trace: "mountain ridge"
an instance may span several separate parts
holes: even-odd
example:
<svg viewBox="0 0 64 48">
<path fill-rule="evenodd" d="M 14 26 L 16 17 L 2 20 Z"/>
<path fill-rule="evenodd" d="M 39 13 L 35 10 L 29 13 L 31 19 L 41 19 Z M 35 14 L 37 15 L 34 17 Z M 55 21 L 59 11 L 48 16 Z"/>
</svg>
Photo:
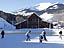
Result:
<svg viewBox="0 0 64 48">
<path fill-rule="evenodd" d="M 41 16 L 46 13 L 49 14 L 53 14 L 55 17 L 57 13 L 58 14 L 60 14 L 64 12 L 64 11 L 61 10 L 64 10 L 64 4 L 62 3 L 56 2 L 58 3 L 51 4 L 53 3 L 41 3 L 34 6 L 35 7 L 26 8 L 20 11 L 18 11 L 14 13 L 12 13 L 17 15 L 20 14 L 18 15 L 28 16 L 32 14 L 33 12 L 39 14 L 37 15 Z M 45 15 L 48 16 L 50 15 Z M 43 9 L 43 7 L 44 7 L 44 8 Z M 39 10 L 40 9 L 42 10 Z M 58 16 L 59 15 L 57 15 L 57 16 Z M 43 17 L 44 17 L 44 16 L 43 15 Z M 53 18 L 54 18 L 54 17 L 53 16 Z M 42 19 L 43 19 L 43 18 L 42 17 Z M 50 20 L 50 19 L 49 18 L 49 20 Z M 48 21 L 48 20 L 47 19 L 47 21 Z"/>
</svg>

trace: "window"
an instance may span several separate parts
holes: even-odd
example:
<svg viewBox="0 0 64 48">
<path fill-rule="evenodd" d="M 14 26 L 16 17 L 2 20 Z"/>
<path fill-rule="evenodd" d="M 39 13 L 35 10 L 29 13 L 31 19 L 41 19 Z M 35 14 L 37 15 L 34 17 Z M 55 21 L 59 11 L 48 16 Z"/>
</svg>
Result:
<svg viewBox="0 0 64 48">
<path fill-rule="evenodd" d="M 34 22 L 36 22 L 36 19 L 34 18 L 31 20 Z"/>
<path fill-rule="evenodd" d="M 32 25 L 31 24 L 30 28 L 37 28 L 36 24 L 35 26 L 33 25 Z"/>
</svg>

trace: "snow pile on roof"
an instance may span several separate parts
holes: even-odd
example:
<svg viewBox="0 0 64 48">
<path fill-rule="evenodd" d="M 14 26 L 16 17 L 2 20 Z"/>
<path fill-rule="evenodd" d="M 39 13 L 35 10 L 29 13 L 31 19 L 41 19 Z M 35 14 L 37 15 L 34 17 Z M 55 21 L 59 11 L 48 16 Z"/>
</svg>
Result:
<svg viewBox="0 0 64 48">
<path fill-rule="evenodd" d="M 2 18 L 0 18 L 0 29 L 5 29 L 3 30 L 8 29 L 15 29 L 16 27 L 10 24 Z"/>
<path fill-rule="evenodd" d="M 22 20 L 24 21 L 21 21 L 15 24 L 16 25 L 17 25 L 27 20 Z"/>
<path fill-rule="evenodd" d="M 24 13 L 23 16 L 27 16 L 33 14 L 35 12 L 31 12 L 27 13 Z"/>
<path fill-rule="evenodd" d="M 45 13 L 39 16 L 45 21 L 47 21 L 53 18 L 53 14 L 51 14 Z"/>
</svg>

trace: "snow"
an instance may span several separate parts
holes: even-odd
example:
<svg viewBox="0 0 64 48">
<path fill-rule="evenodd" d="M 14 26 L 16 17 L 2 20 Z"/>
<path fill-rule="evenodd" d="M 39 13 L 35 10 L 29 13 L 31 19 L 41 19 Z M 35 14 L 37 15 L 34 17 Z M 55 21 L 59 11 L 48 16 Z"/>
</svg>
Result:
<svg viewBox="0 0 64 48">
<path fill-rule="evenodd" d="M 39 16 L 45 21 L 51 20 L 53 18 L 53 14 L 51 14 L 45 13 Z"/>
<path fill-rule="evenodd" d="M 55 2 L 57 3 L 53 3 L 52 5 L 61 3 L 59 2 Z"/>
<path fill-rule="evenodd" d="M 21 21 L 15 24 L 16 25 L 17 25 L 27 20 L 22 20 L 24 21 Z"/>
<path fill-rule="evenodd" d="M 51 7 L 51 3 L 47 3 L 49 2 L 45 3 L 41 3 L 36 5 L 38 7 L 34 7 L 40 11 L 45 9 L 49 7 L 50 5 Z"/>
<path fill-rule="evenodd" d="M 26 11 L 21 11 L 23 12 L 19 12 L 15 14 L 15 15 L 19 14 L 25 16 L 27 16 L 33 14 L 35 12 L 30 12 L 26 13 Z"/>
<path fill-rule="evenodd" d="M 16 27 L 10 24 L 2 18 L 0 18 L 0 29 L 8 30 L 9 29 L 15 29 Z"/>
<path fill-rule="evenodd" d="M 30 8 L 30 10 L 40 11 L 45 9 L 52 5 L 52 4 L 48 2 L 44 3 L 46 2 L 42 3 L 40 3 L 35 5 L 35 6 Z"/>
<path fill-rule="evenodd" d="M 46 37 L 48 41 L 44 41 L 44 39 L 42 43 L 53 43 L 64 44 L 64 39 L 60 39 L 59 36 L 46 36 Z M 28 42 L 31 43 L 29 42 L 34 43 L 39 43 L 39 37 L 34 37 L 36 38 L 31 39 L 31 41 L 25 41 L 23 42 Z M 64 37 L 63 35 L 62 38 Z"/>
<path fill-rule="evenodd" d="M 39 28 L 37 29 L 21 29 L 9 30 L 4 30 L 6 34 L 24 34 L 28 31 L 31 30 L 31 34 L 41 34 L 42 31 L 45 30 L 48 36 L 49 35 L 59 35 L 59 31 L 62 30 L 64 36 L 64 29 L 60 28 L 62 29 L 56 29 L 44 28 Z M 0 32 L 2 31 L 1 29 Z"/>
<path fill-rule="evenodd" d="M 27 16 L 33 14 L 35 12 L 31 12 L 23 14 L 23 16 Z"/>
<path fill-rule="evenodd" d="M 55 5 L 52 7 L 48 9 L 56 9 L 60 8 L 56 5 Z"/>
<path fill-rule="evenodd" d="M 19 10 L 16 14 L 15 12 L 15 15 L 20 14 L 21 15 L 25 14 L 26 11 L 19 12 Z"/>
</svg>

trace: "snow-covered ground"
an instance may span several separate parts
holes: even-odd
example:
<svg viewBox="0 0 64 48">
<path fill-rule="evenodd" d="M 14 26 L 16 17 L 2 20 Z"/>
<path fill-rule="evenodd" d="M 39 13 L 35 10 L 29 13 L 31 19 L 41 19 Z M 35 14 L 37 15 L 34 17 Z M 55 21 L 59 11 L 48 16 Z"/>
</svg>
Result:
<svg viewBox="0 0 64 48">
<path fill-rule="evenodd" d="M 64 39 L 61 40 L 59 37 L 60 36 L 46 36 L 46 37 L 48 41 L 44 41 L 44 39 L 42 43 L 55 43 L 60 44 L 64 44 Z M 39 41 L 39 37 L 39 36 L 32 39 L 30 40 L 32 41 L 25 41 L 23 42 L 27 42 L 31 43 L 29 42 L 34 43 L 41 43 Z M 64 38 L 64 36 L 61 37 Z"/>
<path fill-rule="evenodd" d="M 4 39 L 0 39 L 0 48 L 64 48 L 64 36 L 62 36 L 63 39 L 62 40 L 58 38 L 60 37 L 58 36 L 46 36 L 48 41 L 46 41 L 48 42 L 44 41 L 41 43 L 39 43 L 39 34 L 33 34 L 29 35 L 31 36 L 31 41 L 27 41 L 29 42 L 25 41 L 26 37 L 25 34 L 5 34 L 5 38 Z M 0 36 L 1 38 L 1 34 Z"/>
<path fill-rule="evenodd" d="M 60 33 L 58 32 L 62 30 L 64 36 L 64 29 L 56 29 L 44 28 L 38 28 L 36 29 L 26 28 L 24 29 L 19 29 L 9 30 L 5 30 L 4 29 L 5 33 L 10 34 L 14 34 L 12 33 L 17 34 L 24 34 L 28 31 L 31 30 L 31 34 L 40 34 L 44 29 L 45 31 L 47 34 L 48 35 L 58 35 Z M 0 32 L 2 31 L 1 29 Z"/>
</svg>

